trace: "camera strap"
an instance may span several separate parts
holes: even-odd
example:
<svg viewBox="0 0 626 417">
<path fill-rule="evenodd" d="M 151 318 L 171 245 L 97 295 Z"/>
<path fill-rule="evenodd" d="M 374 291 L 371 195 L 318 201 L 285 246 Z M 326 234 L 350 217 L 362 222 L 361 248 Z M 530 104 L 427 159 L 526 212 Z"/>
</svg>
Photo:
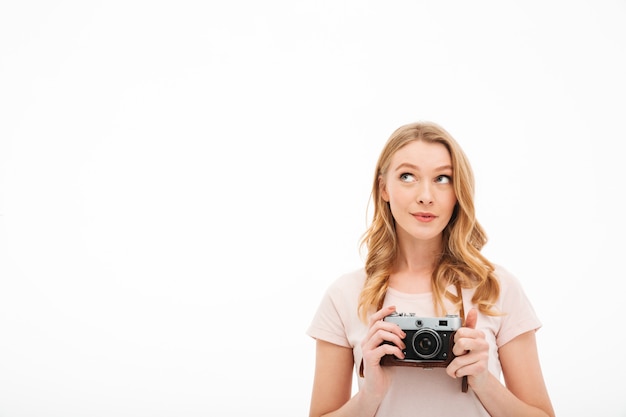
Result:
<svg viewBox="0 0 626 417">
<path fill-rule="evenodd" d="M 460 299 L 460 310 L 459 315 L 461 319 L 461 322 L 462 326 L 465 326 L 465 317 L 464 302 L 462 294 L 462 289 L 460 283 L 457 281 L 455 284 L 458 299 Z"/>
<path fill-rule="evenodd" d="M 460 311 L 459 315 L 461 319 L 461 325 L 465 327 L 465 315 L 464 302 L 462 294 L 462 289 L 460 284 L 458 281 L 455 283 L 457 294 L 458 299 L 460 299 Z M 467 394 L 468 388 L 468 380 L 467 376 L 462 376 L 462 392 Z"/>
</svg>

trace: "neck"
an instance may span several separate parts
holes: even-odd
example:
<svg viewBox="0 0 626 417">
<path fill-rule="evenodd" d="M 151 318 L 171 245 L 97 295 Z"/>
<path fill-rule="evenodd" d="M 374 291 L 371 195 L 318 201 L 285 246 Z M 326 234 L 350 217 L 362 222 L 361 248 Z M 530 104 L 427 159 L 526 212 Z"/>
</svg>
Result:
<svg viewBox="0 0 626 417">
<path fill-rule="evenodd" d="M 389 286 L 402 292 L 411 293 L 423 293 L 432 291 L 432 274 L 439 260 L 440 254 L 440 245 L 428 244 L 422 244 L 420 245 L 413 245 L 409 247 L 401 246 L 389 281 Z"/>
</svg>

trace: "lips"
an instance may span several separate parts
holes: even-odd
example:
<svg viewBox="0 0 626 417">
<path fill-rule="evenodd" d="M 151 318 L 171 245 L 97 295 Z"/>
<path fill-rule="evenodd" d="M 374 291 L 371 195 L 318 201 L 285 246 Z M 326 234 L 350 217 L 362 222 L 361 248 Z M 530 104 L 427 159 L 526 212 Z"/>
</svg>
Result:
<svg viewBox="0 0 626 417">
<path fill-rule="evenodd" d="M 412 213 L 413 217 L 422 222 L 429 222 L 434 220 L 437 216 L 431 213 L 424 212 L 420 212 L 418 213 Z"/>
</svg>

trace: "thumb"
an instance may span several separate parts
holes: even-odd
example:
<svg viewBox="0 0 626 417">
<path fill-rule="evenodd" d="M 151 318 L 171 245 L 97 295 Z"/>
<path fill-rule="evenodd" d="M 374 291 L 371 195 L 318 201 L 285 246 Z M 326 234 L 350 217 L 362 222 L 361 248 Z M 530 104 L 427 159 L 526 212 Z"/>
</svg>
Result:
<svg viewBox="0 0 626 417">
<path fill-rule="evenodd" d="M 477 321 L 478 316 L 478 312 L 476 308 L 472 308 L 468 313 L 465 322 L 465 327 L 472 328 L 470 329 L 475 329 Z"/>
</svg>

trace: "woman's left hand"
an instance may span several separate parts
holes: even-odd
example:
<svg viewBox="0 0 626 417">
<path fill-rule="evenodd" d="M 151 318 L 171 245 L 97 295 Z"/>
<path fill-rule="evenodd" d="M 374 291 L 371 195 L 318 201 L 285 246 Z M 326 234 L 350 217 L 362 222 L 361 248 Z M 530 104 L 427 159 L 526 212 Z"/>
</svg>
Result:
<svg viewBox="0 0 626 417">
<path fill-rule="evenodd" d="M 475 389 L 487 380 L 489 373 L 488 368 L 489 346 L 484 333 L 480 330 L 475 329 L 478 313 L 476 309 L 472 308 L 468 313 L 464 327 L 457 329 L 454 339 L 455 344 L 452 351 L 456 358 L 447 366 L 446 371 L 451 377 L 456 378 L 467 376 L 469 385 Z"/>
</svg>

